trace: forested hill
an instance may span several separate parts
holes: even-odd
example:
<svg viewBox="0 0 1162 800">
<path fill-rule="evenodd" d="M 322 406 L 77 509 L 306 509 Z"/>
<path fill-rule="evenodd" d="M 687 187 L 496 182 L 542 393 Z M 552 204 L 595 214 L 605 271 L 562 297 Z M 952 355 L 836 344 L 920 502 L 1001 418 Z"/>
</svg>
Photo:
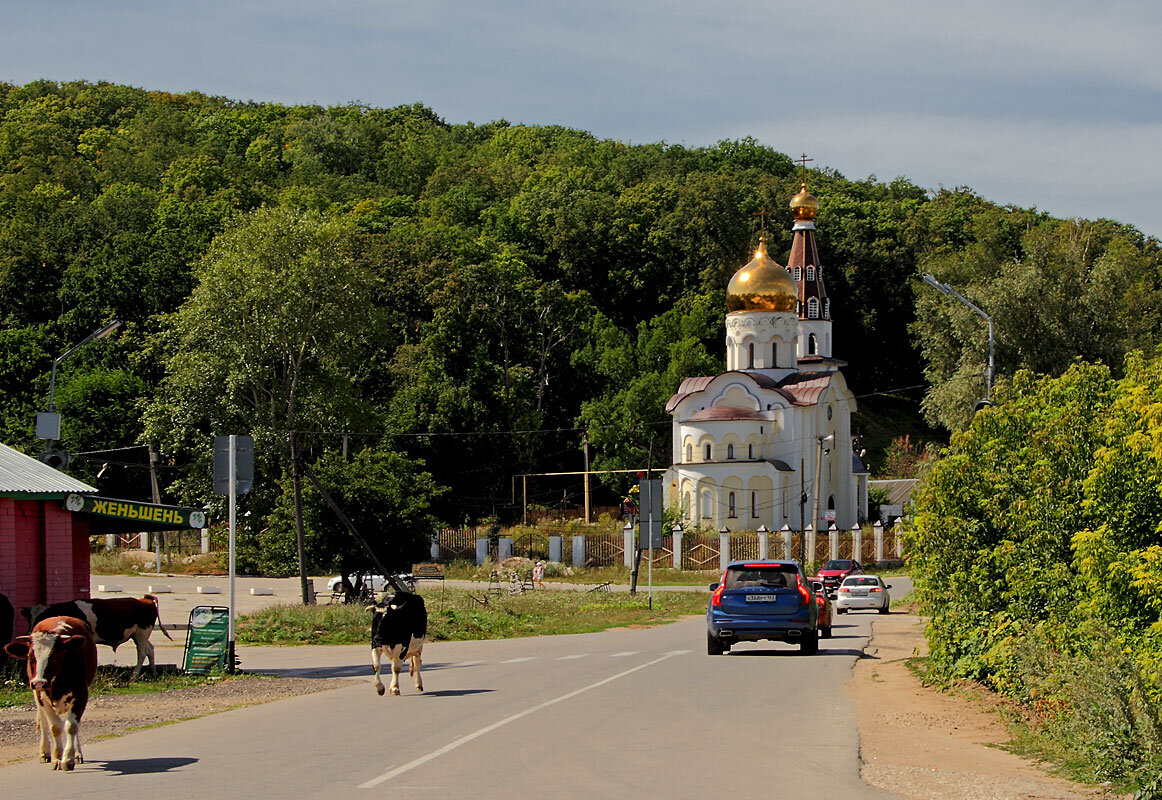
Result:
<svg viewBox="0 0 1162 800">
<path fill-rule="evenodd" d="M 35 453 L 34 413 L 45 409 L 53 360 L 112 317 L 126 322 L 115 336 L 87 345 L 61 362 L 55 395 L 67 451 L 85 452 L 155 443 L 161 450 L 166 497 L 197 496 L 211 433 L 254 432 L 273 476 L 264 496 L 272 506 L 286 432 L 297 429 L 310 459 L 345 446 L 418 459 L 447 492 L 437 510 L 449 523 L 491 514 L 511 499 L 513 474 L 581 468 L 581 428 L 587 428 L 596 468 L 640 465 L 668 459 L 665 400 L 683 377 L 722 370 L 724 287 L 731 273 L 748 260 L 765 207 L 772 257 L 785 261 L 790 242 L 789 201 L 801 174 L 787 155 L 748 139 L 697 148 L 600 140 L 581 130 L 505 123 L 451 125 L 423 105 L 392 108 L 282 106 L 101 84 L 40 82 L 21 86 L 0 84 L 0 441 Z M 931 422 L 956 427 L 983 389 L 980 378 L 987 349 L 979 317 L 918 283 L 919 273 L 931 271 L 985 308 L 996 319 L 998 376 L 1023 366 L 1058 374 L 1077 355 L 1119 367 L 1125 350 L 1155 345 L 1159 329 L 1159 243 L 1118 222 L 1059 221 L 1033 210 L 999 207 L 964 189 L 929 191 L 904 179 L 851 181 L 831 171 L 810 171 L 806 180 L 820 203 L 817 234 L 835 321 L 835 350 L 860 401 L 874 464 L 891 429 L 874 416 L 880 407 L 919 420 L 921 397 Z M 72 472 L 124 497 L 149 494 L 140 452 L 75 459 Z M 812 145 L 806 138 L 779 144 L 794 154 Z"/>
</svg>

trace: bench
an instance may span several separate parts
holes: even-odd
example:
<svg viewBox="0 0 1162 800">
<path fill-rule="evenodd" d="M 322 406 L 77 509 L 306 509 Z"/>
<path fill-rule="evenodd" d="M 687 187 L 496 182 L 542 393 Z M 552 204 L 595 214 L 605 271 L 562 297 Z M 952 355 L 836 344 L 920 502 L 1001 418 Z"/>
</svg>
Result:
<svg viewBox="0 0 1162 800">
<path fill-rule="evenodd" d="M 411 576 L 416 580 L 435 580 L 444 581 L 446 576 L 446 569 L 445 565 L 437 563 L 421 563 L 413 566 Z"/>
</svg>

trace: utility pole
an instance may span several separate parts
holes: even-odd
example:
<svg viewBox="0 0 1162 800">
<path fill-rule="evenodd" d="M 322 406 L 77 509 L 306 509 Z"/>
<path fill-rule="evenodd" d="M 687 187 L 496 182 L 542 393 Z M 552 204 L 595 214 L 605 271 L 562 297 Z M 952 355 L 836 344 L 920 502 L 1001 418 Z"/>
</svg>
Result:
<svg viewBox="0 0 1162 800">
<path fill-rule="evenodd" d="M 305 568 L 305 550 L 302 505 L 301 483 L 302 473 L 295 431 L 290 431 L 289 436 L 289 444 L 292 463 L 292 473 L 297 551 L 302 595 L 304 605 L 314 605 L 314 596 L 308 584 Z"/>
<path fill-rule="evenodd" d="M 584 511 L 586 524 L 591 523 L 590 487 L 588 428 L 586 428 L 583 435 L 584 465 Z"/>
<path fill-rule="evenodd" d="M 824 435 L 820 434 L 816 436 L 818 442 L 817 459 L 817 466 L 814 490 L 814 502 L 812 526 L 815 531 L 819 523 L 819 512 L 822 458 L 824 453 L 824 442 L 829 441 L 834 441 L 834 434 Z"/>
<path fill-rule="evenodd" d="M 805 567 L 805 508 L 807 497 L 805 490 L 805 464 L 803 459 L 801 459 L 800 466 L 801 487 L 800 498 L 800 524 L 799 528 L 800 538 L 800 564 Z"/>
</svg>

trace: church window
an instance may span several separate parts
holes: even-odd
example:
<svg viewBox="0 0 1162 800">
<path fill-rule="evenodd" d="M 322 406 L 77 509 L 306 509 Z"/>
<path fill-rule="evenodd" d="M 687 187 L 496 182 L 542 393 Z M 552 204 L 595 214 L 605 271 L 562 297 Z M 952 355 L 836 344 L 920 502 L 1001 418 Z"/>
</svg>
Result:
<svg viewBox="0 0 1162 800">
<path fill-rule="evenodd" d="M 693 462 L 692 451 L 692 444 L 687 444 L 686 449 L 686 462 Z"/>
<path fill-rule="evenodd" d="M 817 319 L 819 316 L 819 303 L 818 298 L 813 297 L 808 300 L 807 306 L 808 310 L 807 315 L 809 319 Z"/>
<path fill-rule="evenodd" d="M 808 266 L 806 269 L 806 280 L 809 282 L 813 282 L 815 279 L 815 268 L 812 266 Z"/>
<path fill-rule="evenodd" d="M 730 492 L 728 496 L 728 517 L 733 518 L 737 517 L 735 494 L 734 492 Z"/>
<path fill-rule="evenodd" d="M 712 452 L 710 443 L 704 446 L 704 461 L 710 461 Z"/>
<path fill-rule="evenodd" d="M 756 493 L 752 491 L 751 494 L 750 505 L 751 503 L 751 518 L 758 518 L 759 514 L 756 499 Z"/>
<path fill-rule="evenodd" d="M 735 456 L 733 443 L 727 445 L 727 460 L 733 460 Z"/>
<path fill-rule="evenodd" d="M 771 351 L 771 359 L 770 363 L 772 367 L 777 366 L 778 362 L 777 353 L 777 344 L 772 344 Z"/>
<path fill-rule="evenodd" d="M 802 272 L 801 267 L 797 266 L 794 269 L 794 279 L 796 282 L 801 281 L 802 277 Z"/>
<path fill-rule="evenodd" d="M 701 516 L 704 518 L 710 518 L 712 515 L 712 497 L 710 491 L 703 491 L 701 496 L 702 502 Z"/>
<path fill-rule="evenodd" d="M 748 459 L 754 460 L 754 447 L 753 443 L 748 445 Z"/>
<path fill-rule="evenodd" d="M 748 346 L 748 369 L 753 369 L 755 365 L 754 360 L 754 343 L 750 343 Z"/>
<path fill-rule="evenodd" d="M 813 355 L 817 353 L 818 346 L 817 345 L 817 339 L 816 335 L 812 333 L 809 337 L 808 342 L 808 354 Z"/>
</svg>

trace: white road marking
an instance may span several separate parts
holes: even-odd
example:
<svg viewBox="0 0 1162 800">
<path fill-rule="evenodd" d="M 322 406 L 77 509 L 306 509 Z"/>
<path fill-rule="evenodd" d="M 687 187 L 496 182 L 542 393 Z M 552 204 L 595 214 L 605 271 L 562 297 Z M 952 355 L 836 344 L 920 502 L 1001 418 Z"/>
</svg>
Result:
<svg viewBox="0 0 1162 800">
<path fill-rule="evenodd" d="M 641 651 L 622 651 L 624 652 L 613 653 L 609 657 L 613 658 L 624 657 L 635 655 Z"/>
<path fill-rule="evenodd" d="M 499 663 L 508 664 L 524 662 L 534 660 L 536 657 L 519 657 L 517 658 L 509 659 Z"/>
<path fill-rule="evenodd" d="M 689 650 L 669 651 L 659 657 L 553 699 L 541 703 L 509 716 L 476 731 L 459 738 L 440 748 L 403 765 L 389 770 L 380 776 L 359 785 L 361 789 L 372 788 L 399 775 L 448 753 L 473 740 L 524 717 L 641 670 L 659 663 L 673 656 L 688 653 Z"/>
<path fill-rule="evenodd" d="M 588 654 L 576 654 L 560 657 L 556 660 L 567 660 L 580 659 L 588 656 Z"/>
</svg>

